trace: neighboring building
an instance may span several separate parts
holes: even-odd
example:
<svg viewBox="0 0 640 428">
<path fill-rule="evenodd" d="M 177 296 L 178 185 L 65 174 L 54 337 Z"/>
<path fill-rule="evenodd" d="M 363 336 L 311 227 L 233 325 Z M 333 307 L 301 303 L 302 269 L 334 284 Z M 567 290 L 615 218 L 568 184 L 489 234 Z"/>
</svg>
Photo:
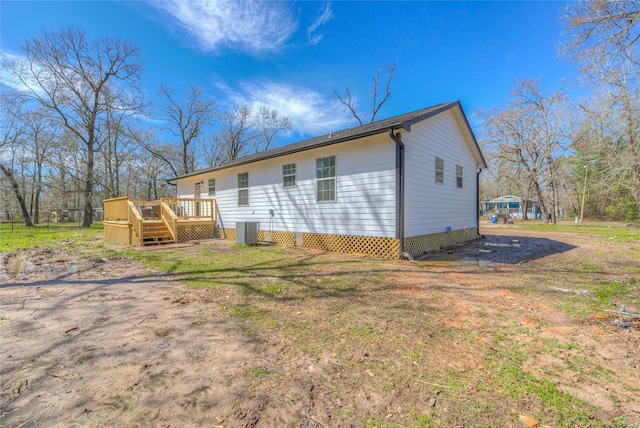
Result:
<svg viewBox="0 0 640 428">
<path fill-rule="evenodd" d="M 224 165 L 171 179 L 176 184 L 177 198 L 214 198 L 216 202 L 216 233 L 229 239 L 235 239 L 236 222 L 260 222 L 259 239 L 286 245 L 294 245 L 393 258 L 399 258 L 402 252 L 417 255 L 478 237 L 478 176 L 486 163 L 459 102 L 452 102 L 318 137 L 235 160 Z"/>
<path fill-rule="evenodd" d="M 528 219 L 535 219 L 538 214 L 540 214 L 540 209 L 536 200 L 528 199 L 526 211 L 524 214 L 524 200 L 520 197 L 509 195 L 483 202 L 483 217 L 489 217 L 494 215 L 512 218 L 525 218 L 524 215 Z"/>
<path fill-rule="evenodd" d="M 67 209 L 58 209 L 51 211 L 50 217 L 50 221 L 54 223 L 82 222 L 84 217 L 84 208 L 69 208 Z M 99 222 L 103 221 L 104 217 L 104 212 L 102 208 L 93 208 L 93 221 Z"/>
</svg>

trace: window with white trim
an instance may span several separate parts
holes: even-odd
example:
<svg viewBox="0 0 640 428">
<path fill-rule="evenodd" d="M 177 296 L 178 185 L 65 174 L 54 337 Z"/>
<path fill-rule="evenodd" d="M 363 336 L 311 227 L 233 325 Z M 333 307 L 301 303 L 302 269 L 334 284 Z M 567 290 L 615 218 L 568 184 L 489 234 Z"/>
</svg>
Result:
<svg viewBox="0 0 640 428">
<path fill-rule="evenodd" d="M 209 196 L 215 196 L 215 179 L 209 179 L 208 182 L 208 192 Z"/>
<path fill-rule="evenodd" d="M 282 166 L 283 172 L 283 187 L 287 188 L 288 187 L 296 187 L 296 164 L 294 163 L 292 164 L 287 164 Z"/>
<path fill-rule="evenodd" d="M 458 188 L 462 188 L 463 186 L 463 167 L 459 165 L 456 165 L 456 184 Z"/>
<path fill-rule="evenodd" d="M 317 202 L 332 202 L 336 201 L 336 156 L 330 156 L 322 158 L 316 160 L 316 172 L 317 198 Z"/>
<path fill-rule="evenodd" d="M 242 173 L 238 175 L 238 206 L 249 206 L 249 184 L 248 173 Z"/>
<path fill-rule="evenodd" d="M 439 184 L 443 184 L 444 168 L 444 160 L 440 158 L 436 157 L 435 160 L 435 183 Z"/>
<path fill-rule="evenodd" d="M 201 198 L 201 191 L 203 183 L 203 181 L 199 182 L 195 184 L 195 189 L 194 196 L 196 200 L 202 199 Z M 196 201 L 194 204 L 194 214 L 192 215 L 199 216 L 200 216 L 200 211 L 201 207 L 200 206 L 200 202 Z"/>
</svg>

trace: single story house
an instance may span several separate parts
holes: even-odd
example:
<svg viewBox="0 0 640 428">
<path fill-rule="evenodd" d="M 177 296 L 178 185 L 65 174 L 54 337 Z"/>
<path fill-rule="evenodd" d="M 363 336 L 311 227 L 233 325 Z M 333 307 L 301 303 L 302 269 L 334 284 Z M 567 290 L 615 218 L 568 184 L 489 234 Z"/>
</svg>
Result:
<svg viewBox="0 0 640 428">
<path fill-rule="evenodd" d="M 289 246 L 299 246 L 393 258 L 414 256 L 478 237 L 479 175 L 486 163 L 459 101 L 455 101 L 317 137 L 234 160 L 226 164 L 169 179 L 176 185 L 176 200 L 215 200 L 215 235 L 235 240 L 237 222 L 259 223 L 258 239 Z"/>
<path fill-rule="evenodd" d="M 61 208 L 51 211 L 50 216 L 50 221 L 54 223 L 82 222 L 84 217 L 84 207 L 77 207 L 75 208 Z M 93 220 L 98 222 L 103 221 L 104 213 L 102 208 L 93 208 Z"/>
<path fill-rule="evenodd" d="M 502 216 L 506 218 L 520 218 L 535 219 L 538 214 L 540 214 L 540 209 L 536 200 L 532 199 L 528 199 L 526 208 L 525 209 L 524 199 L 520 197 L 509 195 L 482 202 L 483 204 L 483 217 L 488 217 L 493 215 Z"/>
</svg>

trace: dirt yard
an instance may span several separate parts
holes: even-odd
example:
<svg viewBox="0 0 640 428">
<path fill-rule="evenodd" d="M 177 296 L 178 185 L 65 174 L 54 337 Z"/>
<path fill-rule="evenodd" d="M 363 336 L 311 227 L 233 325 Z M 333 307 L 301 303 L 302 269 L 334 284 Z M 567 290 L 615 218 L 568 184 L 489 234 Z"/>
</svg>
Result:
<svg viewBox="0 0 640 428">
<path fill-rule="evenodd" d="M 225 301 L 233 297 L 187 287 L 174 277 L 127 258 L 97 258 L 72 256 L 61 248 L 35 248 L 4 255 L 0 276 L 0 427 L 141 426 L 183 427 L 360 426 L 354 414 L 372 414 L 367 425 L 409 426 L 408 403 L 448 426 L 469 426 L 469 419 L 456 419 L 456 402 L 465 391 L 455 393 L 425 377 L 408 380 L 405 388 L 373 384 L 384 377 L 373 369 L 378 364 L 412 368 L 404 354 L 382 354 L 352 346 L 348 358 L 332 348 L 316 352 L 292 351 L 283 337 L 298 316 L 303 324 L 338 317 L 328 300 L 304 299 L 283 316 L 289 324 L 259 332 L 247 328 L 247 318 L 229 316 Z M 438 343 L 435 332 L 425 333 L 430 357 L 415 357 L 429 367 L 440 365 L 465 378 L 489 365 L 475 350 L 497 348 L 496 326 L 517 324 L 518 330 L 511 339 L 541 351 L 523 363 L 526 371 L 539 378 L 557 372 L 554 383 L 559 389 L 594 406 L 593 418 L 604 426 L 621 417 L 634 426 L 640 426 L 640 329 L 617 327 L 605 316 L 576 320 L 558 304 L 568 295 L 579 300 L 586 291 L 570 280 L 586 273 L 607 280 L 636 277 L 640 264 L 637 254 L 624 260 L 609 259 L 603 255 L 625 250 L 625 245 L 605 242 L 595 236 L 526 231 L 486 226 L 483 239 L 430 256 L 413 264 L 406 261 L 379 262 L 386 286 L 372 306 L 402 302 L 427 302 L 443 328 L 462 332 L 469 342 Z M 383 337 L 394 322 L 366 312 L 376 337 Z M 363 377 L 350 366 L 351 361 L 366 363 Z M 337 265 L 351 256 L 322 254 Z M 413 384 L 419 389 L 424 404 L 415 404 Z M 507 418 L 506 426 L 522 426 L 516 416 Z M 640 308 L 628 302 L 615 302 L 627 305 L 626 311 L 638 313 Z M 215 251 L 204 243 L 187 251 Z M 322 263 L 322 274 L 332 274 L 332 263 Z M 477 425 L 492 423 L 474 415 Z M 596 375 L 574 365 L 580 361 Z M 513 291 L 513 282 L 525 291 Z M 308 259 L 320 253 L 307 252 Z"/>
</svg>

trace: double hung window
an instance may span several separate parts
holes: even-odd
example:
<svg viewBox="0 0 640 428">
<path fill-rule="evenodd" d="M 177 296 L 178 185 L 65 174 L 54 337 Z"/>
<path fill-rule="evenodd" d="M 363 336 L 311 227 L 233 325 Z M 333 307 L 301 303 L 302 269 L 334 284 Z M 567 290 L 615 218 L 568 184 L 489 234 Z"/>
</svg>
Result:
<svg viewBox="0 0 640 428">
<path fill-rule="evenodd" d="M 444 160 L 440 158 L 436 157 L 435 162 L 435 183 L 439 184 L 443 184 L 444 170 Z"/>
<path fill-rule="evenodd" d="M 287 188 L 288 187 L 296 187 L 296 163 L 292 164 L 287 164 L 282 166 L 283 172 L 283 187 Z"/>
<path fill-rule="evenodd" d="M 336 156 L 331 156 L 322 158 L 316 160 L 316 174 L 317 196 L 317 202 L 336 202 Z"/>
<path fill-rule="evenodd" d="M 249 206 L 249 184 L 248 173 L 242 173 L 238 175 L 238 206 Z"/>
</svg>

